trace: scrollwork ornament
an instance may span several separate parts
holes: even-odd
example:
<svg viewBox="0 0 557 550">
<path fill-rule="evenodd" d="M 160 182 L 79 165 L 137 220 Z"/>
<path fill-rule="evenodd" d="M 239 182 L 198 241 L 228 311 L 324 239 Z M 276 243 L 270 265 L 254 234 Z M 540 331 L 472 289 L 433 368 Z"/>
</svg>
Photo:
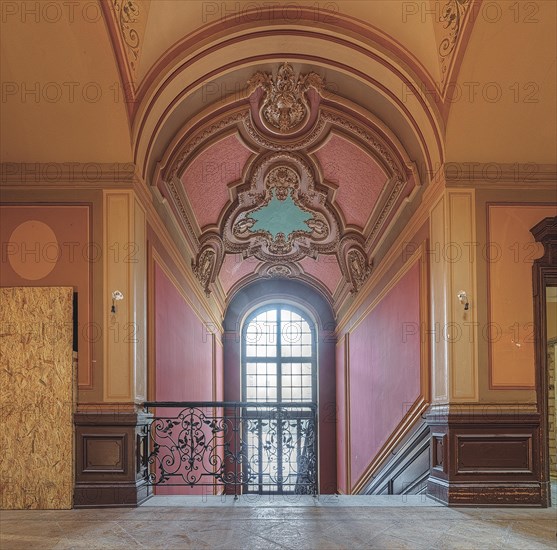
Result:
<svg viewBox="0 0 557 550">
<path fill-rule="evenodd" d="M 288 266 L 284 265 L 274 265 L 268 268 L 267 273 L 270 277 L 279 278 L 286 278 L 292 276 L 292 270 Z"/>
<path fill-rule="evenodd" d="M 294 170 L 286 166 L 278 166 L 269 172 L 265 179 L 266 187 L 268 189 L 273 189 L 278 200 L 283 201 L 287 198 L 291 190 L 296 190 L 299 186 L 299 176 Z"/>
<path fill-rule="evenodd" d="M 216 259 L 216 255 L 215 251 L 209 248 L 202 251 L 198 256 L 197 261 L 192 260 L 192 269 L 194 274 L 202 286 L 207 296 L 210 295 L 210 285 L 213 280 L 213 276 Z"/>
<path fill-rule="evenodd" d="M 470 0 L 448 0 L 441 10 L 441 18 L 444 22 L 444 30 L 448 33 L 439 44 L 439 54 L 441 63 L 442 81 L 446 79 L 449 58 L 453 53 L 458 41 L 465 15 L 471 3 Z"/>
<path fill-rule="evenodd" d="M 128 49 L 129 54 L 132 54 L 127 58 L 133 71 L 136 69 L 136 63 L 139 57 L 139 51 L 140 39 L 139 34 L 135 28 L 140 16 L 140 11 L 138 3 L 134 0 L 113 0 L 113 5 L 114 9 L 117 14 L 119 27 L 121 32 L 122 38 Z"/>
<path fill-rule="evenodd" d="M 371 266 L 368 265 L 367 259 L 361 251 L 357 249 L 352 249 L 348 251 L 346 261 L 348 268 L 352 285 L 352 293 L 359 291 L 371 273 Z"/>
</svg>

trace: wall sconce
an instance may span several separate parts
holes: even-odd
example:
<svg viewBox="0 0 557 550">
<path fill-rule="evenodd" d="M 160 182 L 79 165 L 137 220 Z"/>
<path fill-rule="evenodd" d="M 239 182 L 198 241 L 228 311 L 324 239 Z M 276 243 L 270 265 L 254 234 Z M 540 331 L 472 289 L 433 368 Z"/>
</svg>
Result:
<svg viewBox="0 0 557 550">
<path fill-rule="evenodd" d="M 457 297 L 459 299 L 460 303 L 464 305 L 464 309 L 466 312 L 469 308 L 469 303 L 466 291 L 462 290 L 458 292 Z"/>
<path fill-rule="evenodd" d="M 116 290 L 112 292 L 112 302 L 111 313 L 116 313 L 116 309 L 115 302 L 119 301 L 124 299 L 124 295 L 118 290 Z"/>
</svg>

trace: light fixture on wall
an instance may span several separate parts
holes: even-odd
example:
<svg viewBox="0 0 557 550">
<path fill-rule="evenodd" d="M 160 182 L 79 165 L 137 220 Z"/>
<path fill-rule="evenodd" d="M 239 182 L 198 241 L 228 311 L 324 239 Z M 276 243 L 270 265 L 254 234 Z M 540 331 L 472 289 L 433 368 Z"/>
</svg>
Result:
<svg viewBox="0 0 557 550">
<path fill-rule="evenodd" d="M 457 295 L 458 300 L 459 298 L 460 303 L 464 305 L 464 309 L 466 312 L 469 308 L 469 303 L 466 291 L 462 290 L 460 290 Z"/>
<path fill-rule="evenodd" d="M 116 290 L 112 292 L 112 300 L 111 313 L 116 313 L 116 309 L 115 302 L 118 301 L 125 299 L 123 293 L 118 290 Z"/>
</svg>

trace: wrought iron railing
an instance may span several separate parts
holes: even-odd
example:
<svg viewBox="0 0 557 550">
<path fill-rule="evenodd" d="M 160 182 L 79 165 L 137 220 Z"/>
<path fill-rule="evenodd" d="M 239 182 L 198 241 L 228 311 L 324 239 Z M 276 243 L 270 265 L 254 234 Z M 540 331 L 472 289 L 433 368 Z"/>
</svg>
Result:
<svg viewBox="0 0 557 550">
<path fill-rule="evenodd" d="M 214 492 L 237 495 L 243 493 L 272 494 L 317 494 L 317 441 L 316 404 L 302 402 L 274 403 L 250 402 L 146 402 L 145 409 L 153 415 L 147 427 L 142 449 L 145 482 L 152 486 L 213 487 Z"/>
</svg>

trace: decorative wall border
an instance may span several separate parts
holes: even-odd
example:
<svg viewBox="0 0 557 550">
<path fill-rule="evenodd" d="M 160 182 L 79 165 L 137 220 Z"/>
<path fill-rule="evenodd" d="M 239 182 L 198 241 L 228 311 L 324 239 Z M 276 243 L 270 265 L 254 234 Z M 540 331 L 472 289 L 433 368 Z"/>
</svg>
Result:
<svg viewBox="0 0 557 550">
<path fill-rule="evenodd" d="M 75 162 L 0 162 L 0 187 L 16 189 L 56 189 L 65 188 L 76 189 L 127 188 L 133 186 L 137 182 L 136 165 L 132 163 L 103 163 L 91 162 L 87 163 Z"/>
</svg>

